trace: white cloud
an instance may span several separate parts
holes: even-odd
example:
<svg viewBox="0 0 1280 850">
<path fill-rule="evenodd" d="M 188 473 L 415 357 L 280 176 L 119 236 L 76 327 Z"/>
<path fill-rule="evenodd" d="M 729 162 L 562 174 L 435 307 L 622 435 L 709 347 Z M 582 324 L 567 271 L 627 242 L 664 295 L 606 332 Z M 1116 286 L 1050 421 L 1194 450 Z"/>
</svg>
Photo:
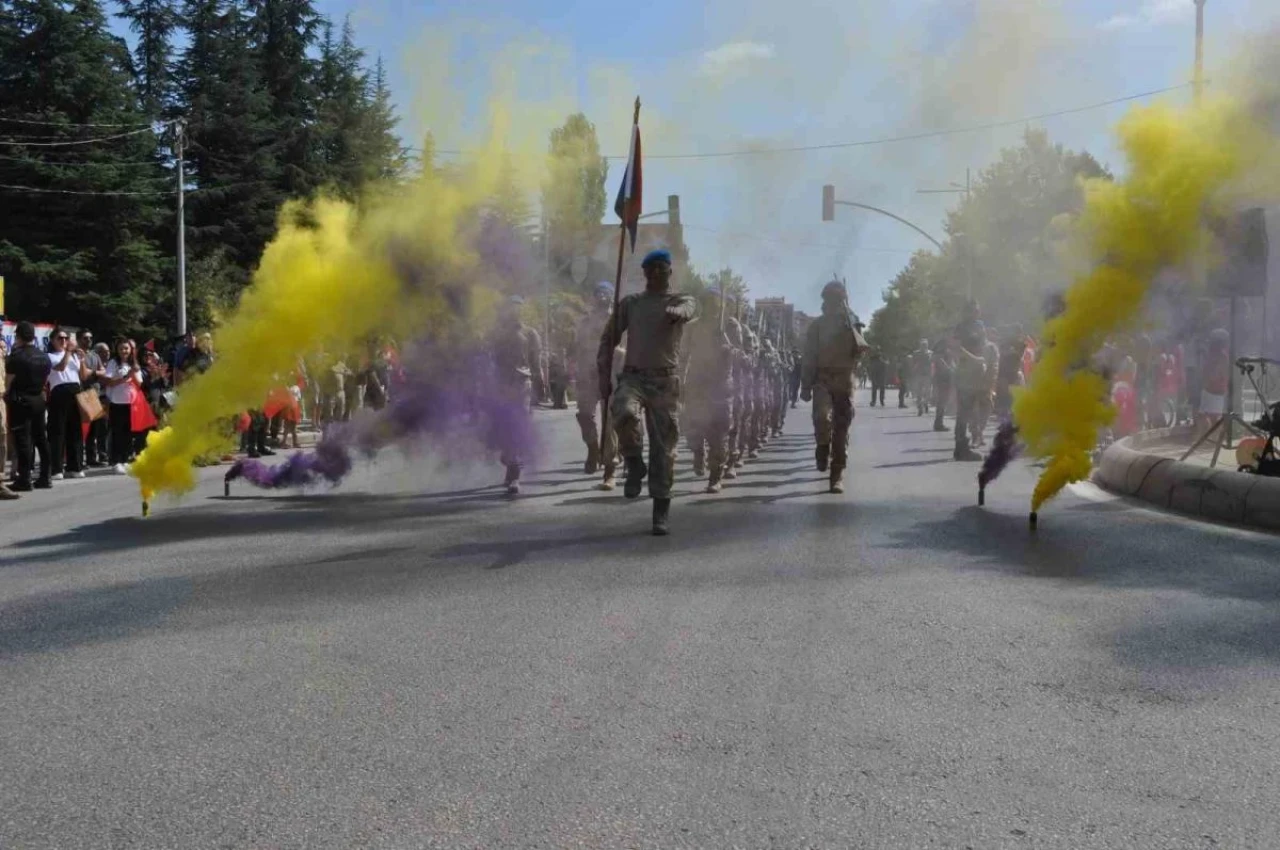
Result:
<svg viewBox="0 0 1280 850">
<path fill-rule="evenodd" d="M 1185 21 L 1193 16 L 1195 7 L 1194 0 L 1145 0 L 1135 12 L 1115 15 L 1099 24 L 1099 28 L 1105 30 L 1114 30 L 1138 28 L 1148 28 Z"/>
<path fill-rule="evenodd" d="M 756 61 L 772 59 L 775 55 L 774 45 L 748 41 L 727 43 L 703 53 L 700 66 L 702 73 L 713 76 L 732 71 Z"/>
</svg>

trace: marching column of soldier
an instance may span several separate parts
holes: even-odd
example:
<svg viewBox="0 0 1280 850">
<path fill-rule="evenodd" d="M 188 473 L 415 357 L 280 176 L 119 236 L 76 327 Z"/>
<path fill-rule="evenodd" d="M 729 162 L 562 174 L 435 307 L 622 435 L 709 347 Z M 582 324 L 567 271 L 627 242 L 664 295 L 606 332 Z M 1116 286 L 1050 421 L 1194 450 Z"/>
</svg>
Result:
<svg viewBox="0 0 1280 850">
<path fill-rule="evenodd" d="M 706 479 L 705 493 L 716 494 L 773 439 L 782 435 L 787 412 L 800 398 L 811 403 L 816 469 L 827 474 L 830 493 L 844 493 L 856 376 L 863 367 L 871 372 L 873 398 L 884 404 L 885 362 L 862 336 L 863 325 L 851 311 L 844 283 L 832 281 L 822 289 L 822 314 L 811 322 L 800 347 L 788 348 L 780 328 L 768 326 L 758 313 L 755 327 L 736 316 L 725 316 L 723 296 L 719 319 L 700 315 L 697 299 L 672 289 L 672 261 L 668 251 L 651 251 L 642 262 L 646 289 L 616 301 L 612 285 L 599 283 L 567 357 L 575 363 L 577 417 L 586 451 L 584 474 L 604 473 L 597 487 L 610 491 L 621 466 L 626 498 L 639 498 L 646 486 L 653 505 L 653 533 L 667 535 L 672 485 L 682 421 L 695 476 Z M 977 459 L 969 443 L 979 444 L 988 418 L 1000 351 L 986 339 L 974 303 L 950 340 L 939 342 L 921 340 L 917 349 L 895 364 L 902 408 L 909 388 L 919 416 L 935 413 L 935 429 L 946 430 L 942 413 L 953 388 L 957 402 L 956 460 Z M 512 300 L 495 340 L 495 355 L 511 376 L 511 397 L 527 393 L 540 364 L 540 340 L 517 319 L 518 298 Z M 509 493 L 518 493 L 522 459 L 512 451 L 504 453 Z"/>
<path fill-rule="evenodd" d="M 667 535 L 672 483 L 682 421 L 695 475 L 706 480 L 705 493 L 717 493 L 772 440 L 782 435 L 787 412 L 799 396 L 814 398 L 813 421 L 819 471 L 830 471 L 830 491 L 842 493 L 851 421 L 854 368 L 867 346 L 860 333 L 862 326 L 850 312 L 843 284 L 834 281 L 823 290 L 824 314 L 812 323 L 802 348 L 787 348 L 780 327 L 767 327 L 759 315 L 756 328 L 724 313 L 723 295 L 719 320 L 699 316 L 699 306 L 694 297 L 673 291 L 670 252 L 658 249 L 643 259 L 646 288 L 614 303 L 613 286 L 604 282 L 596 286 L 587 313 L 578 324 L 569 357 L 575 364 L 576 417 L 586 451 L 583 474 L 604 472 L 598 488 L 611 491 L 619 464 L 624 475 L 624 496 L 638 499 L 646 484 L 653 503 L 653 533 Z M 515 316 L 520 301 L 513 298 L 494 343 L 495 357 L 512 377 L 510 391 L 514 399 L 527 391 L 540 362 L 540 339 Z M 508 492 L 518 494 L 522 458 L 504 453 Z"/>
</svg>

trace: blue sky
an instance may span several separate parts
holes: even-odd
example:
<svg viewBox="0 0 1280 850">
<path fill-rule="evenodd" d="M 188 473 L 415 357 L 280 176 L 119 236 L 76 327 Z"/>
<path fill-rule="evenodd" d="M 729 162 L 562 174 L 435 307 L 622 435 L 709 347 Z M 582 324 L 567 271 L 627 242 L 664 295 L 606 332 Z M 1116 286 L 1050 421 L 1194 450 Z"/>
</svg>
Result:
<svg viewBox="0 0 1280 850">
<path fill-rule="evenodd" d="M 1184 82 L 1190 78 L 1194 25 L 1193 0 L 900 0 L 896 3 L 729 0 L 611 4 L 581 0 L 483 0 L 466 4 L 392 0 L 320 0 L 319 9 L 337 21 L 350 13 L 362 46 L 386 58 L 407 139 L 432 128 L 443 147 L 462 141 L 456 118 L 479 115 L 494 89 L 493 68 L 515 63 L 520 98 L 532 104 L 522 131 L 540 145 L 554 120 L 581 108 L 596 124 L 606 153 L 625 152 L 631 100 L 638 93 L 645 103 L 642 125 L 649 156 L 842 142 L 967 126 L 1068 109 Z M 660 209 L 668 193 L 680 194 L 693 263 L 701 269 L 730 265 L 745 276 L 755 295 L 785 295 L 805 309 L 815 309 L 821 284 L 835 271 L 848 277 L 854 308 L 866 317 L 880 302 L 880 292 L 924 240 L 895 222 L 842 208 L 835 223 L 820 222 L 820 186 L 834 182 L 840 197 L 887 207 L 941 237 L 941 218 L 952 196 L 917 194 L 919 189 L 944 187 L 987 164 L 1001 147 L 1017 142 L 1021 126 L 935 139 L 828 151 L 707 159 L 645 161 L 647 208 Z M 1225 61 L 1244 34 L 1280 24 L 1280 4 L 1270 0 L 1207 0 L 1209 70 Z M 1037 122 L 1068 147 L 1085 147 L 1114 168 L 1121 169 L 1109 130 L 1127 106 L 1119 105 Z M 610 176 L 611 193 L 621 168 L 616 165 Z"/>
</svg>

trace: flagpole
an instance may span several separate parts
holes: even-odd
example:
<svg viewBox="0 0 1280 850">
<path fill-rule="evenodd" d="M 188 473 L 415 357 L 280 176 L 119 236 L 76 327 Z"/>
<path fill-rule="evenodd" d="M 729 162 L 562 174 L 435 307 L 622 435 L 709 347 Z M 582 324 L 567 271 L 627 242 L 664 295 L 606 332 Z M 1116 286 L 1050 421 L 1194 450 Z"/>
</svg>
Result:
<svg viewBox="0 0 1280 850">
<path fill-rule="evenodd" d="M 609 414 L 614 379 L 613 356 L 619 342 L 619 319 L 623 262 L 627 229 L 625 220 L 620 224 L 619 241 L 615 279 L 613 312 L 611 317 L 610 344 L 608 355 L 608 369 L 607 376 L 610 393 L 602 397 L 601 403 L 602 407 L 600 443 L 601 449 L 607 444 L 606 438 L 610 427 Z M 641 101 L 637 95 L 634 105 L 632 139 L 634 139 L 640 111 Z"/>
</svg>

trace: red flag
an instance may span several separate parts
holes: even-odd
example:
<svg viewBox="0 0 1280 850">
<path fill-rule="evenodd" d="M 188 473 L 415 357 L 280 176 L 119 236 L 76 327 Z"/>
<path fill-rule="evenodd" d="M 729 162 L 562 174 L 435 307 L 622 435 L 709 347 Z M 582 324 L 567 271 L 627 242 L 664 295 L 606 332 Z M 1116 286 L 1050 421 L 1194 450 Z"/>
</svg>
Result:
<svg viewBox="0 0 1280 850">
<path fill-rule="evenodd" d="M 641 137 L 638 122 L 638 100 L 637 102 L 637 116 L 633 129 L 628 161 L 615 203 L 614 211 L 619 217 L 623 226 L 630 232 L 632 252 L 634 251 L 639 219 L 642 208 L 642 183 Z"/>
<path fill-rule="evenodd" d="M 158 422 L 144 393 L 136 386 L 131 384 L 132 391 L 130 405 L 131 429 L 132 433 L 141 433 L 157 426 Z"/>
</svg>

